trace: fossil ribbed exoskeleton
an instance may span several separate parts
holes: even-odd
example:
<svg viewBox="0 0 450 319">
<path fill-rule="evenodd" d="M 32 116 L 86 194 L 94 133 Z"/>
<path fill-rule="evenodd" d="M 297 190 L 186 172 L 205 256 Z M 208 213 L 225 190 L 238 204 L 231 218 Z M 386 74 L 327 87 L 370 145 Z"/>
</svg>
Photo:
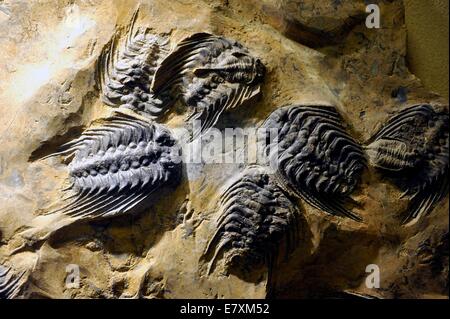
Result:
<svg viewBox="0 0 450 319">
<path fill-rule="evenodd" d="M 59 210 L 69 215 L 90 218 L 109 217 L 132 212 L 144 205 L 148 204 L 146 200 L 154 193 L 164 186 L 174 185 L 179 179 L 181 168 L 180 148 L 168 129 L 161 125 L 147 122 L 121 113 L 118 113 L 104 121 L 102 125 L 92 127 L 88 129 L 78 138 L 62 146 L 60 152 L 52 155 L 60 155 L 73 157 L 69 165 L 71 184 L 66 190 L 70 192 L 70 196 L 64 199 L 68 203 Z"/>
<path fill-rule="evenodd" d="M 324 106 L 293 105 L 280 108 L 273 112 L 268 118 L 263 125 L 266 129 L 278 130 L 277 141 L 268 147 L 268 151 L 272 168 L 276 171 L 276 175 L 283 188 L 304 200 L 311 205 L 330 214 L 349 217 L 355 220 L 360 220 L 359 216 L 344 207 L 345 202 L 350 200 L 348 195 L 353 191 L 359 180 L 366 163 L 362 148 L 344 129 L 342 117 L 337 112 L 334 107 Z"/>
<path fill-rule="evenodd" d="M 209 262 L 208 273 L 212 270 L 218 257 L 223 253 L 227 271 L 235 269 L 251 271 L 258 267 L 269 265 L 269 279 L 273 263 L 277 260 L 280 246 L 284 244 L 285 256 L 289 255 L 296 246 L 298 233 L 298 213 L 294 205 L 285 195 L 268 173 L 262 167 L 253 166 L 247 168 L 224 192 L 221 196 L 220 207 L 220 212 L 216 221 L 216 231 L 208 245 L 203 258 Z"/>
<path fill-rule="evenodd" d="M 265 73 L 265 67 L 259 60 L 250 55 L 247 49 L 235 41 L 206 33 L 197 33 L 181 41 L 176 47 L 163 61 L 156 71 L 151 88 L 157 95 L 170 93 L 175 99 L 180 99 L 182 103 L 188 107 L 190 112 L 188 119 L 201 121 L 199 128 L 193 130 L 194 137 L 214 125 L 217 121 L 222 112 L 237 107 L 260 93 L 260 86 Z"/>
<path fill-rule="evenodd" d="M 16 297 L 19 292 L 21 285 L 22 278 L 24 277 L 25 272 L 17 274 L 12 270 L 12 268 L 0 265 L 0 299 L 10 299 Z"/>
<path fill-rule="evenodd" d="M 385 172 L 387 176 L 392 178 L 399 187 L 411 200 L 408 210 L 404 216 L 403 223 L 409 222 L 430 211 L 439 200 L 443 198 L 448 191 L 449 140 L 449 116 L 447 111 L 436 112 L 432 106 L 424 104 L 410 107 L 393 116 L 368 142 L 367 153 L 371 164 Z"/>
<path fill-rule="evenodd" d="M 157 96 L 151 92 L 150 86 L 157 67 L 162 60 L 169 52 L 168 45 L 168 39 L 155 34 L 151 34 L 148 29 L 142 28 L 135 30 L 131 27 L 125 41 L 120 50 L 117 48 L 119 40 L 115 36 L 111 41 L 104 51 L 100 58 L 97 68 L 97 78 L 99 79 L 102 99 L 108 106 L 127 108 L 152 118 L 158 118 L 162 116 L 172 102 L 169 96 L 162 93 Z M 130 26 L 134 26 L 137 14 L 135 14 Z"/>
</svg>

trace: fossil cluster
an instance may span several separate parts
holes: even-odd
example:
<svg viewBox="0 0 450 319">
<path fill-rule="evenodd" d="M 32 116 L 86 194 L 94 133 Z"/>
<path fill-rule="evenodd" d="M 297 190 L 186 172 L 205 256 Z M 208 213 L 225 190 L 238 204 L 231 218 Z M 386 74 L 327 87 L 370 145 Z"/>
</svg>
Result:
<svg viewBox="0 0 450 319">
<path fill-rule="evenodd" d="M 212 216 L 203 216 L 183 225 L 186 236 L 195 233 L 195 248 L 201 247 L 194 263 L 201 275 L 210 276 L 224 270 L 226 275 L 246 278 L 254 272 L 267 270 L 267 290 L 272 290 L 274 270 L 302 246 L 303 218 L 317 211 L 318 221 L 329 220 L 361 227 L 366 221 L 365 208 L 359 197 L 363 182 L 369 185 L 373 174 L 387 180 L 402 193 L 408 203 L 401 217 L 394 216 L 398 228 L 403 230 L 431 212 L 447 195 L 449 179 L 449 118 L 447 106 L 431 103 L 412 103 L 394 107 L 396 111 L 363 138 L 341 104 L 328 102 L 308 103 L 286 98 L 281 88 L 268 90 L 269 99 L 283 98 L 292 102 L 260 111 L 253 124 L 269 132 L 276 131 L 276 137 L 264 135 L 266 163 L 247 163 L 219 180 L 217 200 L 211 195 Z M 185 191 L 180 186 L 189 172 L 183 162 L 185 145 L 200 139 L 211 128 L 219 125 L 225 112 L 232 113 L 244 105 L 252 113 L 257 98 L 264 94 L 262 87 L 267 72 L 272 82 L 278 79 L 267 71 L 265 65 L 242 44 L 230 38 L 205 32 L 190 33 L 175 44 L 172 33 L 162 33 L 150 28 L 137 27 L 137 10 L 128 26 L 108 37 L 92 65 L 95 80 L 96 100 L 105 113 L 75 134 L 59 135 L 53 148 L 37 158 L 52 169 L 63 167 L 66 181 L 56 208 L 48 209 L 38 217 L 58 216 L 79 222 L 106 223 L 111 218 L 133 217 L 159 203 L 162 195 L 172 201 L 171 194 Z M 27 272 L 0 265 L 0 298 L 15 298 L 26 280 Z M 180 113 L 183 117 L 181 123 L 190 130 L 186 144 L 177 136 L 171 120 Z M 193 186 L 199 201 L 205 200 L 202 183 L 189 181 L 186 188 Z M 192 213 L 186 203 L 177 213 L 176 222 Z M 203 167 L 194 173 L 208 180 L 207 169 Z M 197 234 L 195 228 L 204 221 L 209 221 Z M 90 244 L 88 250 L 99 251 L 102 247 Z M 119 291 L 123 283 L 114 283 Z M 267 66 L 271 63 L 262 57 Z"/>
<path fill-rule="evenodd" d="M 48 215 L 63 214 L 82 221 L 102 219 L 140 212 L 158 199 L 158 193 L 169 187 L 175 188 L 179 184 L 182 173 L 182 148 L 169 128 L 164 125 L 164 117 L 176 103 L 185 107 L 187 115 L 186 121 L 199 121 L 199 128 L 191 131 L 191 141 L 216 124 L 223 112 L 233 109 L 258 96 L 266 69 L 259 59 L 253 57 L 246 48 L 236 41 L 207 33 L 196 33 L 182 40 L 171 51 L 167 36 L 154 34 L 147 28 L 135 28 L 137 17 L 136 11 L 122 41 L 120 34 L 115 35 L 102 51 L 96 67 L 96 78 L 101 100 L 108 106 L 113 108 L 112 116 L 98 120 L 82 132 L 80 136 L 61 145 L 56 152 L 42 158 L 60 157 L 68 166 L 68 185 L 63 190 L 65 196 L 56 210 L 48 211 Z M 257 222 L 259 214 L 253 212 L 253 220 L 244 215 L 238 217 L 231 206 L 231 211 L 224 213 L 237 218 L 233 222 L 246 224 L 249 230 L 240 241 L 234 238 L 232 247 L 245 244 L 248 255 L 264 254 L 260 238 L 267 242 L 283 233 L 292 216 L 286 216 L 287 220 L 283 221 L 273 212 L 264 212 L 269 215 Z M 1 297 L 12 297 L 21 278 L 10 275 L 10 268 L 1 269 Z M 257 198 L 250 206 L 265 205 L 282 195 L 268 186 L 257 182 L 251 190 L 257 197 L 259 188 L 269 187 L 268 191 L 274 199 Z M 229 231 L 232 223 L 231 219 L 226 217 L 224 228 Z M 251 226 L 254 222 L 261 223 L 261 229 Z M 276 232 L 266 239 L 265 231 Z M 289 210 L 287 203 L 281 200 L 285 210 Z M 259 252 L 252 252 L 253 247 L 259 247 Z"/>
<path fill-rule="evenodd" d="M 163 37 L 151 34 L 146 29 L 135 31 L 131 28 L 130 33 L 121 51 L 117 49 L 117 38 L 113 39 L 102 57 L 97 71 L 103 100 L 108 106 L 128 108 L 152 119 L 161 120 L 175 103 L 181 103 L 187 110 L 187 120 L 199 121 L 199 126 L 191 132 L 194 139 L 216 124 L 220 115 L 225 111 L 235 108 L 258 96 L 266 69 L 259 59 L 255 58 L 238 42 L 206 33 L 197 33 L 183 40 L 171 51 L 167 49 L 168 41 Z"/>
<path fill-rule="evenodd" d="M 345 121 L 334 107 L 318 105 L 289 105 L 276 109 L 261 126 L 268 131 L 276 129 L 278 133 L 275 139 L 270 139 L 268 134 L 266 152 L 270 165 L 264 174 L 254 168 L 244 172 L 242 177 L 225 191 L 220 206 L 220 214 L 217 220 L 217 230 L 209 244 L 206 256 L 211 255 L 211 246 L 216 245 L 211 264 L 222 250 L 230 250 L 226 263 L 229 267 L 235 265 L 232 261 L 245 258 L 247 265 L 252 265 L 254 260 L 260 260 L 272 252 L 274 243 L 278 246 L 280 238 L 292 238 L 291 229 L 296 229 L 296 217 L 299 212 L 289 212 L 285 203 L 292 204 L 288 198 L 297 197 L 321 211 L 362 222 L 360 217 L 346 207 L 356 203 L 349 197 L 357 186 L 363 172 L 368 166 L 367 157 L 371 166 L 381 170 L 394 180 L 410 199 L 410 205 L 401 223 L 418 219 L 420 215 L 429 211 L 448 192 L 448 113 L 444 111 L 435 112 L 431 105 L 416 105 L 401 111 L 390 119 L 370 140 L 365 147 L 351 136 L 345 129 Z"/>
<path fill-rule="evenodd" d="M 158 192 L 161 187 L 171 185 L 175 187 L 181 174 L 181 149 L 169 129 L 159 122 L 172 104 L 179 100 L 191 111 L 189 117 L 201 122 L 200 130 L 192 133 L 194 138 L 215 124 L 222 112 L 237 107 L 260 92 L 259 86 L 263 79 L 265 68 L 259 60 L 251 56 L 247 49 L 235 41 L 205 33 L 197 33 L 181 41 L 172 51 L 167 50 L 168 40 L 158 35 L 151 34 L 148 29 L 134 30 L 137 14 L 135 14 L 123 46 L 119 46 L 117 37 L 113 38 L 100 58 L 97 69 L 97 76 L 102 100 L 108 105 L 117 109 L 115 116 L 103 120 L 103 124 L 91 126 L 80 137 L 61 146 L 60 152 L 49 155 L 72 158 L 69 167 L 71 183 L 65 190 L 70 194 L 62 200 L 68 203 L 56 211 L 76 217 L 89 219 L 115 216 L 135 211 L 144 207 L 151 195 Z"/>
</svg>

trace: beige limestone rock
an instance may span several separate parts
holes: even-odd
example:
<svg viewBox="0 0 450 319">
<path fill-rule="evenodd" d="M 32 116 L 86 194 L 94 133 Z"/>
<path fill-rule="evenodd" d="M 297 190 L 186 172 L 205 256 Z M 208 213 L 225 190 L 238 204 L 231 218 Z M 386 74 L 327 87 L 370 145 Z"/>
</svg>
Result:
<svg viewBox="0 0 450 319">
<path fill-rule="evenodd" d="M 220 268 L 207 277 L 199 260 L 214 229 L 213 219 L 218 210 L 218 198 L 228 180 L 245 167 L 237 164 L 185 164 L 182 182 L 174 191 L 162 193 L 161 200 L 140 214 L 96 222 L 76 223 L 64 215 L 45 215 L 58 205 L 67 175 L 67 167 L 56 158 L 40 159 L 77 135 L 94 121 L 106 116 L 112 110 L 101 102 L 95 82 L 95 66 L 102 50 L 117 31 L 123 36 L 134 12 L 139 8 L 138 25 L 149 27 L 156 33 L 169 35 L 171 47 L 191 33 L 205 31 L 238 40 L 265 64 L 267 72 L 260 100 L 225 114 L 221 120 L 222 126 L 251 127 L 259 125 L 277 107 L 290 103 L 322 103 L 335 105 L 348 123 L 352 135 L 362 143 L 395 112 L 408 105 L 425 102 L 445 105 L 449 102 L 424 89 L 419 79 L 409 72 L 406 63 L 406 33 L 402 1 L 378 1 L 382 11 L 382 29 L 366 29 L 364 1 L 288 1 L 188 0 L 120 1 L 92 0 L 58 1 L 0 1 L 0 166 L 0 263 L 28 272 L 19 297 L 72 298 L 265 298 L 267 271 L 250 280 L 224 275 Z M 401 227 L 397 217 L 406 207 L 407 199 L 399 199 L 400 190 L 370 167 L 352 197 L 361 204 L 355 211 L 365 219 L 362 223 L 327 215 L 302 202 L 297 202 L 305 220 L 297 249 L 289 259 L 276 264 L 274 294 L 278 298 L 331 297 L 344 293 L 355 293 L 381 298 L 408 297 L 448 297 L 448 197 L 429 215 L 410 227 Z M 372 290 L 365 286 L 366 268 L 370 264 L 377 264 L 381 272 L 381 288 Z M 67 288 L 67 265 L 79 265 L 81 279 L 79 288 Z M 175 129 L 182 123 L 182 115 L 172 114 L 165 123 Z M 399 88 L 407 92 L 406 100 L 395 95 Z"/>
</svg>

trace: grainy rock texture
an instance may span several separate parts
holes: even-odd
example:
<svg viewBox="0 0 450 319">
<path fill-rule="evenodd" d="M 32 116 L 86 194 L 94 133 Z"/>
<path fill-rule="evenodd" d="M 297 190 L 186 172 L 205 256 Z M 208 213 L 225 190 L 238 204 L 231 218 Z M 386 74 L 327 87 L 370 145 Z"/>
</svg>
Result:
<svg viewBox="0 0 450 319">
<path fill-rule="evenodd" d="M 138 213 L 102 220 L 80 221 L 61 213 L 48 214 L 60 206 L 68 174 L 67 162 L 57 158 L 42 159 L 80 135 L 85 129 L 115 111 L 102 101 L 96 74 L 101 57 L 114 37 L 124 41 L 135 16 L 135 24 L 167 39 L 169 49 L 193 33 L 206 32 L 238 41 L 266 67 L 260 97 L 223 114 L 215 127 L 258 127 L 276 109 L 287 104 L 333 105 L 346 123 L 346 131 L 362 146 L 394 114 L 411 105 L 425 103 L 446 107 L 448 101 L 424 89 L 419 79 L 409 72 L 406 63 L 406 34 L 402 1 L 379 1 L 382 25 L 380 29 L 365 28 L 365 1 L 305 0 L 182 0 L 116 1 L 94 0 L 28 1 L 0 0 L 0 264 L 7 276 L 0 277 L 0 288 L 9 280 L 14 281 L 14 297 L 58 298 L 263 298 L 267 296 L 268 268 L 259 269 L 249 277 L 227 272 L 219 257 L 211 274 L 206 273 L 202 257 L 214 232 L 220 208 L 220 196 L 247 164 L 219 164 L 183 163 L 179 185 L 160 191 L 150 207 Z M 396 185 L 369 164 L 351 196 L 355 203 L 353 210 L 364 222 L 326 214 L 297 198 L 290 199 L 300 215 L 296 248 L 288 258 L 279 258 L 272 267 L 270 295 L 279 298 L 313 298 L 361 295 L 379 298 L 403 298 L 448 297 L 448 194 L 430 213 L 411 225 L 402 226 L 400 218 L 410 202 Z M 185 114 L 176 107 L 160 123 L 175 131 L 185 125 Z M 366 287 L 366 266 L 377 264 L 381 273 L 380 287 L 372 289 Z M 78 287 L 66 284 L 73 272 L 79 266 L 80 282 Z"/>
</svg>

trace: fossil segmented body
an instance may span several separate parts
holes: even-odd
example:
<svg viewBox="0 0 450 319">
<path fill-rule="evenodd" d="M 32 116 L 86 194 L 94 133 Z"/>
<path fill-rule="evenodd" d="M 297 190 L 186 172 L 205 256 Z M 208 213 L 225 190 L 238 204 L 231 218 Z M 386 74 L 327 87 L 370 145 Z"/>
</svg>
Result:
<svg viewBox="0 0 450 319">
<path fill-rule="evenodd" d="M 343 120 L 334 107 L 324 106 L 293 105 L 280 108 L 273 112 L 263 124 L 264 129 L 278 130 L 277 143 L 269 142 L 268 153 L 272 167 L 275 171 L 281 185 L 288 191 L 300 197 L 311 205 L 330 214 L 348 217 L 359 221 L 360 217 L 344 207 L 345 201 L 349 200 L 348 196 L 356 187 L 366 163 L 362 148 L 345 130 L 342 124 Z"/>
<path fill-rule="evenodd" d="M 162 187 L 172 185 L 178 181 L 181 169 L 180 150 L 175 140 L 167 129 L 161 125 L 146 122 L 124 114 L 119 113 L 107 119 L 101 126 L 95 126 L 86 130 L 79 138 L 62 146 L 61 152 L 51 155 L 73 156 L 69 169 L 72 183 L 69 187 L 71 194 L 65 201 L 70 201 L 64 207 L 58 210 L 70 215 L 88 218 L 109 217 L 132 212 L 137 207 L 144 205 L 147 198 Z"/>
<path fill-rule="evenodd" d="M 436 112 L 431 105 L 423 104 L 412 106 L 400 112 L 391 118 L 369 141 L 366 149 L 371 164 L 385 172 L 388 176 L 393 178 L 398 186 L 404 191 L 404 196 L 409 196 L 411 200 L 408 210 L 403 219 L 403 223 L 407 223 L 430 211 L 439 200 L 443 198 L 448 191 L 449 140 L 449 116 L 447 111 Z"/>
<path fill-rule="evenodd" d="M 97 76 L 99 80 L 101 89 L 102 99 L 108 106 L 127 108 L 152 118 L 159 118 L 167 111 L 172 102 L 169 96 L 162 93 L 157 96 L 151 92 L 150 86 L 158 65 L 169 51 L 167 47 L 169 41 L 165 38 L 151 33 L 146 29 L 139 29 L 134 31 L 132 27 L 129 31 L 128 36 L 120 52 L 117 48 L 117 44 L 118 40 L 114 37 L 109 45 L 101 56 L 97 69 Z M 137 14 L 135 14 L 131 25 L 134 25 Z"/>
<path fill-rule="evenodd" d="M 19 292 L 21 285 L 21 281 L 25 273 L 23 272 L 19 274 L 15 274 L 12 269 L 12 268 L 0 265 L 0 299 L 10 299 L 16 297 Z"/>
<path fill-rule="evenodd" d="M 265 67 L 259 60 L 251 56 L 247 49 L 235 41 L 206 33 L 197 33 L 181 41 L 173 51 L 166 57 L 158 68 L 154 77 L 151 89 L 157 94 L 170 94 L 176 99 L 180 99 L 190 110 L 189 120 L 199 120 L 202 124 L 193 133 L 194 138 L 207 129 L 215 125 L 220 115 L 225 111 L 237 107 L 260 93 L 260 86 L 265 73 Z"/>
<path fill-rule="evenodd" d="M 265 264 L 269 264 L 269 279 L 272 266 L 277 257 L 280 245 L 284 242 L 286 256 L 296 248 L 298 232 L 298 213 L 294 205 L 285 195 L 268 173 L 262 168 L 257 166 L 247 167 L 235 182 L 231 184 L 221 196 L 220 214 L 216 222 L 217 229 L 210 241 L 203 257 L 210 261 L 208 273 L 212 270 L 220 253 L 224 253 L 226 267 L 230 270 L 234 268 L 252 270 L 257 267 Z"/>
</svg>

